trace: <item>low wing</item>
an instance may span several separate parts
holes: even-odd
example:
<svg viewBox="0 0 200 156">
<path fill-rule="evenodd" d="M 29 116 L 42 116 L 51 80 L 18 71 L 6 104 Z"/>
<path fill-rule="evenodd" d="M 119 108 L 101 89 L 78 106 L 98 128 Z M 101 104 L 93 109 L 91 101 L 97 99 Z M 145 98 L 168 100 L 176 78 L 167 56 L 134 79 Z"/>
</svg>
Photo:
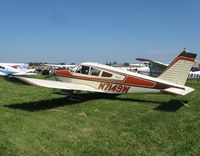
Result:
<svg viewBox="0 0 200 156">
<path fill-rule="evenodd" d="M 88 85 L 78 84 L 66 82 L 55 81 L 49 80 L 45 80 L 32 78 L 18 77 L 14 77 L 26 83 L 31 85 L 36 86 L 51 88 L 59 89 L 72 90 L 76 90 L 87 91 L 96 92 L 99 91 L 94 88 Z"/>
</svg>

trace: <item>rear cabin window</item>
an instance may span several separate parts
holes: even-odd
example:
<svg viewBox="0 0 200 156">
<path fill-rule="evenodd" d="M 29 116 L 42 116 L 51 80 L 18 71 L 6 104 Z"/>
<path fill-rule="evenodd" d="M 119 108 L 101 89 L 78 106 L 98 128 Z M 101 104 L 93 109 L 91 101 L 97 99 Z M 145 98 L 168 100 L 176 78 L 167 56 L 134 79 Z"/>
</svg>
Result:
<svg viewBox="0 0 200 156">
<path fill-rule="evenodd" d="M 76 71 L 76 73 L 87 74 L 89 74 L 89 71 L 90 67 L 86 66 L 80 66 Z"/>
<path fill-rule="evenodd" d="M 112 74 L 107 72 L 104 72 L 104 70 L 101 76 L 104 77 L 112 77 Z"/>
<path fill-rule="evenodd" d="M 101 71 L 92 67 L 91 68 L 90 75 L 95 76 L 99 76 L 100 72 Z"/>
</svg>

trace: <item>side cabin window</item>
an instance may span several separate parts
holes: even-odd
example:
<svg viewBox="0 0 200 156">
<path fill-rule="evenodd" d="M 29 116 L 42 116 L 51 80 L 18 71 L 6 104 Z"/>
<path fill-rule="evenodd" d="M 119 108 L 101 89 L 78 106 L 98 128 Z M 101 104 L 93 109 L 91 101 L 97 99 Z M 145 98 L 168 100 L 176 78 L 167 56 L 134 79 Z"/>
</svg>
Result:
<svg viewBox="0 0 200 156">
<path fill-rule="evenodd" d="M 90 67 L 88 66 L 82 66 L 78 67 L 78 69 L 76 71 L 76 73 L 85 74 L 89 74 L 89 71 Z"/>
<path fill-rule="evenodd" d="M 96 69 L 92 67 L 91 66 L 90 75 L 95 76 L 99 76 L 100 72 L 100 70 Z"/>
<path fill-rule="evenodd" d="M 103 72 L 101 76 L 104 77 L 112 77 L 112 74 L 104 71 Z"/>
</svg>

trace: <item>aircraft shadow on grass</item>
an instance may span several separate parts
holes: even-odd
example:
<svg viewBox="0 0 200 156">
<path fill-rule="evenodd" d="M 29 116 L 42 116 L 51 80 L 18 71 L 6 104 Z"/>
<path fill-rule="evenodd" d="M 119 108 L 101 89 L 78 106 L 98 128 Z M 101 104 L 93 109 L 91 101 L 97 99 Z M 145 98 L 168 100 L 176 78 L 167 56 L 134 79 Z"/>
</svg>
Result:
<svg viewBox="0 0 200 156">
<path fill-rule="evenodd" d="M 5 105 L 5 107 L 7 107 L 13 109 L 19 109 L 32 112 L 37 111 L 55 108 L 58 107 L 76 104 L 80 104 L 86 101 L 88 101 L 98 99 L 103 99 L 116 100 L 124 102 L 128 101 L 129 102 L 133 102 L 149 104 L 158 104 L 158 105 L 154 110 L 170 112 L 175 112 L 180 109 L 183 105 L 179 100 L 175 100 L 173 99 L 167 102 L 158 101 L 146 100 L 131 98 L 123 98 L 117 97 L 117 95 L 104 94 L 100 93 L 83 93 L 85 94 L 80 94 L 78 99 L 75 98 L 77 97 L 65 97 L 54 99 L 45 100 L 33 102 L 21 103 Z M 62 94 L 58 92 L 57 92 L 56 94 Z M 183 101 L 186 103 L 189 101 Z"/>
</svg>

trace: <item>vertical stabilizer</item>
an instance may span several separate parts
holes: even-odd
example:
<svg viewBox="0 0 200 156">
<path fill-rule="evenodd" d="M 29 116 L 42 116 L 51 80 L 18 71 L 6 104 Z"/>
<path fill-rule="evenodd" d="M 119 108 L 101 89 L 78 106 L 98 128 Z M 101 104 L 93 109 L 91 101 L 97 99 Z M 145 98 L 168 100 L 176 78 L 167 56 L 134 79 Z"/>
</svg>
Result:
<svg viewBox="0 0 200 156">
<path fill-rule="evenodd" d="M 189 72 L 194 63 L 196 56 L 196 54 L 183 51 L 180 55 L 176 57 L 162 73 L 158 78 L 166 81 L 174 83 L 180 85 L 185 85 L 185 83 L 187 79 Z"/>
</svg>

